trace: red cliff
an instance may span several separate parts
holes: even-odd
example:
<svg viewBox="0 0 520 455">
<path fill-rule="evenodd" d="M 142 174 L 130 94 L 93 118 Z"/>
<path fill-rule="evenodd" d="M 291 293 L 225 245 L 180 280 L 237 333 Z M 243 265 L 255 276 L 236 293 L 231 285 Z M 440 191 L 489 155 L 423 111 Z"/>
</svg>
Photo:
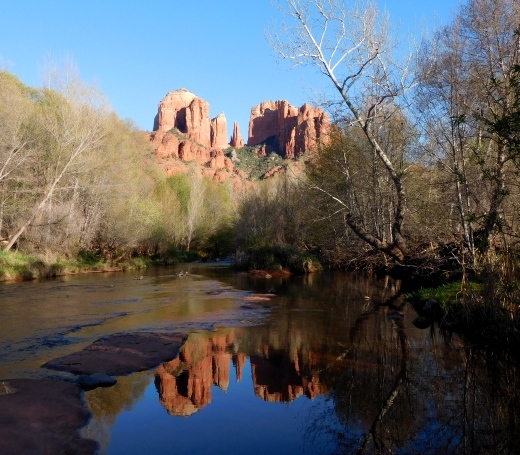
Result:
<svg viewBox="0 0 520 455">
<path fill-rule="evenodd" d="M 211 135 L 210 137 L 211 147 L 215 148 L 224 149 L 229 147 L 227 140 L 227 124 L 225 115 L 222 113 L 218 115 L 218 116 L 211 120 Z"/>
<path fill-rule="evenodd" d="M 248 139 L 248 145 L 252 146 L 265 143 L 269 152 L 276 151 L 286 158 L 294 158 L 314 148 L 318 140 L 326 140 L 327 134 L 330 127 L 330 120 L 327 114 L 320 108 L 313 108 L 307 103 L 298 109 L 283 100 L 274 102 L 268 101 L 252 108 L 250 119 Z"/>
<path fill-rule="evenodd" d="M 235 120 L 233 128 L 233 133 L 231 139 L 230 146 L 240 148 L 244 146 L 244 140 L 241 135 L 240 132 L 239 124 Z"/>
</svg>

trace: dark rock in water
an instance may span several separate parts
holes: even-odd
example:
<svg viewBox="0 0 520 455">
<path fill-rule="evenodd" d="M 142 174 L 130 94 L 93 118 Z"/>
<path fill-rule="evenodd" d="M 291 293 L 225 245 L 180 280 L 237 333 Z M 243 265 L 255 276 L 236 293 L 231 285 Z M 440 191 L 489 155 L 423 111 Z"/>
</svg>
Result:
<svg viewBox="0 0 520 455">
<path fill-rule="evenodd" d="M 2 382 L 13 392 L 0 396 L 0 455 L 62 454 L 91 455 L 97 453 L 98 445 L 94 440 L 81 438 L 77 430 L 86 424 L 90 415 L 82 400 L 82 391 L 78 384 L 54 379 L 16 379 Z"/>
<path fill-rule="evenodd" d="M 90 377 L 98 382 L 100 386 L 105 386 L 103 387 L 111 386 L 115 385 L 117 383 L 117 379 L 107 374 L 101 373 L 95 373 L 90 376 Z"/>
<path fill-rule="evenodd" d="M 412 321 L 413 325 L 420 329 L 425 329 L 429 327 L 432 323 L 432 322 L 429 318 L 421 316 L 418 317 Z"/>
<path fill-rule="evenodd" d="M 440 308 L 440 306 L 437 301 L 433 299 L 430 299 L 426 301 L 423 307 L 423 311 L 428 312 L 433 312 Z"/>
<path fill-rule="evenodd" d="M 169 334 L 149 332 L 138 332 L 111 335 L 98 340 L 81 351 L 52 360 L 46 363 L 42 367 L 60 371 L 65 371 L 76 374 L 92 374 L 101 372 L 115 376 L 129 374 L 133 372 L 148 370 L 155 367 L 161 363 L 176 358 L 187 337 L 187 334 L 174 332 Z"/>
<path fill-rule="evenodd" d="M 86 390 L 90 390 L 95 388 L 98 386 L 96 381 L 90 375 L 84 374 L 80 374 L 77 379 L 77 383 L 84 389 Z"/>
<path fill-rule="evenodd" d="M 388 310 L 387 317 L 390 319 L 397 320 L 402 319 L 404 315 L 402 312 L 395 310 L 390 310 L 389 312 Z"/>
<path fill-rule="evenodd" d="M 82 374 L 78 376 L 77 381 L 85 390 L 91 390 L 98 387 L 109 387 L 114 385 L 117 383 L 117 379 L 109 375 L 102 373 L 96 373 L 91 375 Z"/>
</svg>

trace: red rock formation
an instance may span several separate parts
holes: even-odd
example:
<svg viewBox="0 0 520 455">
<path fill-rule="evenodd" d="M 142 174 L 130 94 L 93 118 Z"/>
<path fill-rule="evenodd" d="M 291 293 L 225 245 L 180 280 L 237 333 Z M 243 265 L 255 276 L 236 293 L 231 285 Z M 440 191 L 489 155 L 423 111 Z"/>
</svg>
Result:
<svg viewBox="0 0 520 455">
<path fill-rule="evenodd" d="M 230 145 L 233 147 L 240 148 L 244 146 L 244 139 L 241 137 L 240 130 L 238 122 L 235 121 L 234 124 L 233 129 L 233 133 L 231 138 Z"/>
<path fill-rule="evenodd" d="M 230 179 L 234 180 L 233 187 L 244 187 L 236 182 L 246 177 L 244 173 L 234 170 L 233 162 L 222 154 L 222 149 L 228 148 L 225 115 L 221 114 L 210 121 L 209 114 L 209 104 L 186 89 L 180 89 L 168 93 L 160 103 L 153 130 L 150 136 L 160 167 L 169 175 L 188 171 L 182 162 L 195 162 L 206 167 L 201 174 L 207 177 L 220 182 Z M 326 140 L 330 122 L 327 115 L 320 108 L 313 108 L 307 104 L 298 109 L 285 101 L 263 102 L 251 110 L 248 145 L 260 145 L 257 154 L 261 157 L 275 151 L 287 158 L 294 158 L 314 148 L 318 140 Z M 244 141 L 240 134 L 239 125 L 235 121 L 231 141 L 232 147 L 243 147 Z"/>
<path fill-rule="evenodd" d="M 229 147 L 227 140 L 227 127 L 226 118 L 223 112 L 211 120 L 211 138 L 210 142 L 212 147 L 222 149 Z"/>
<path fill-rule="evenodd" d="M 234 168 L 233 163 L 229 158 L 225 156 L 222 150 L 215 150 L 209 153 L 211 157 L 210 162 L 210 168 L 215 169 L 225 169 L 232 172 Z"/>
<path fill-rule="evenodd" d="M 318 140 L 326 140 L 330 124 L 329 116 L 319 108 L 314 108 L 306 103 L 299 109 L 282 100 L 274 102 L 264 102 L 252 109 L 250 119 L 248 139 L 248 145 L 252 146 L 260 144 L 266 144 L 266 154 L 273 150 L 288 158 L 294 158 L 314 148 Z"/>
<path fill-rule="evenodd" d="M 158 113 L 154 122 L 154 131 L 168 131 L 175 127 L 184 132 L 186 129 L 186 109 L 197 96 L 185 89 L 179 89 L 168 93 L 159 104 Z"/>
<path fill-rule="evenodd" d="M 168 93 L 159 104 L 158 110 L 158 114 L 154 123 L 154 130 L 165 132 L 175 128 L 189 139 L 196 142 L 201 145 L 207 147 L 211 147 L 211 129 L 209 115 L 209 104 L 205 101 L 185 89 L 180 89 Z"/>
</svg>

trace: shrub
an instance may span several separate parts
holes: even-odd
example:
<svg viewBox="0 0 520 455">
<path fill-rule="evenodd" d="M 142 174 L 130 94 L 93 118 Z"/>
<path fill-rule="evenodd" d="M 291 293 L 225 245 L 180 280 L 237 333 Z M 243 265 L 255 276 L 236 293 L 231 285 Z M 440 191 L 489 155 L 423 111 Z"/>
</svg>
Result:
<svg viewBox="0 0 520 455">
<path fill-rule="evenodd" d="M 251 247 L 244 250 L 238 250 L 233 257 L 235 267 L 244 270 L 253 270 L 257 269 L 266 270 L 276 270 L 285 269 L 297 274 L 313 273 L 321 270 L 322 266 L 316 258 L 306 252 L 302 251 L 290 246 L 262 246 L 258 247 Z"/>
</svg>

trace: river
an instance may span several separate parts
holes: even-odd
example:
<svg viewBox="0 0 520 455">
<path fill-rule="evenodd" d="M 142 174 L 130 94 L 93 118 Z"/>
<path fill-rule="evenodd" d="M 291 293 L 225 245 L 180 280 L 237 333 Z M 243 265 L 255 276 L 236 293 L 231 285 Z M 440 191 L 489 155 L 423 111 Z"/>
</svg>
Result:
<svg viewBox="0 0 520 455">
<path fill-rule="evenodd" d="M 120 377 L 115 387 L 95 389 L 84 394 L 93 417 L 81 433 L 100 442 L 100 454 L 334 454 L 338 453 L 455 454 L 518 453 L 520 412 L 518 368 L 505 360 L 469 345 L 455 335 L 440 332 L 436 327 L 420 330 L 411 323 L 417 316 L 412 308 L 404 304 L 400 282 L 351 273 L 323 273 L 299 277 L 264 279 L 233 272 L 227 267 L 190 264 L 182 268 L 190 273 L 179 278 L 180 267 L 148 269 L 137 280 L 135 272 L 81 275 L 64 277 L 54 280 L 0 284 L 0 379 L 23 377 L 71 377 L 39 367 L 48 360 L 80 350 L 101 336 L 124 331 L 183 331 L 190 334 L 178 358 L 151 370 Z M 262 305 L 248 305 L 249 292 L 276 294 Z"/>
</svg>

